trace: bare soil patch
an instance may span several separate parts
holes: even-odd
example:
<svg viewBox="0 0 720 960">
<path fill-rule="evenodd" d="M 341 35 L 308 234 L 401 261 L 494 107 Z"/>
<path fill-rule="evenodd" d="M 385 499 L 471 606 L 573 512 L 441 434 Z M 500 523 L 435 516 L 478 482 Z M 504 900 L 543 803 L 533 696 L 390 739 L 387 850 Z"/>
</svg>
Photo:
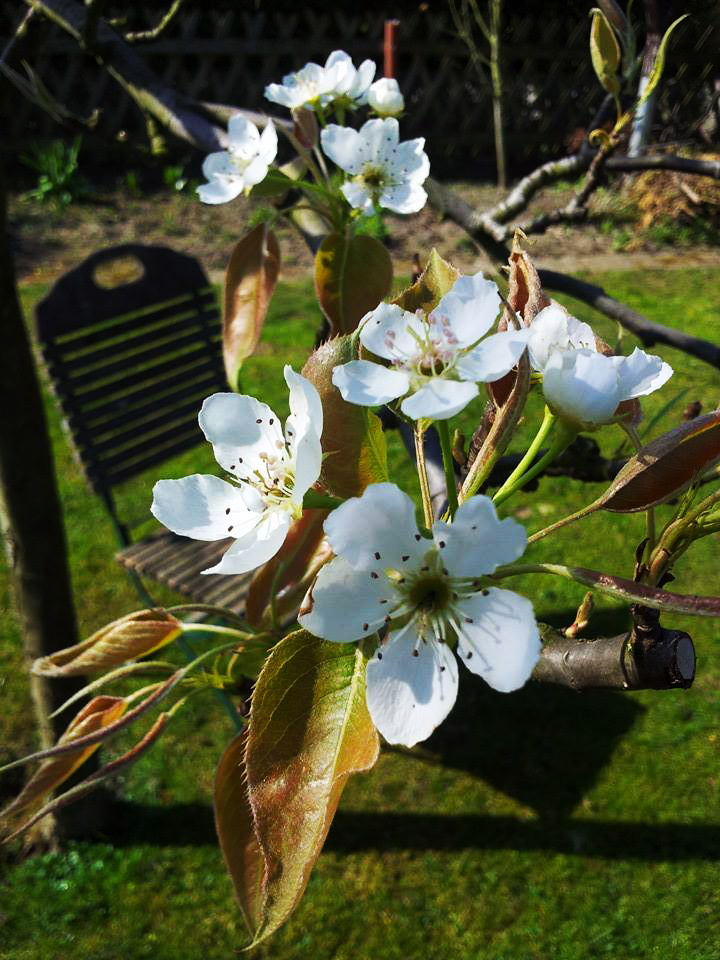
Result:
<svg viewBox="0 0 720 960">
<path fill-rule="evenodd" d="M 246 229 L 253 205 L 244 199 L 216 207 L 203 205 L 191 194 L 165 192 L 135 198 L 120 189 L 97 195 L 91 203 L 73 204 L 64 212 L 14 196 L 10 202 L 10 221 L 19 283 L 50 282 L 98 249 L 128 242 L 164 244 L 197 257 L 215 282 L 221 278 L 233 246 Z M 546 234 L 532 238 L 531 249 L 538 265 L 568 272 L 649 267 L 671 268 L 691 265 L 720 265 L 717 247 L 695 247 L 684 249 L 646 247 L 620 253 L 613 249 L 614 238 L 591 222 L 579 227 L 552 227 Z M 469 239 L 463 230 L 428 206 L 420 214 L 410 217 L 388 216 L 389 244 L 397 273 L 409 273 L 415 252 L 423 262 L 433 247 L 464 272 L 495 267 Z M 283 261 L 282 274 L 285 280 L 311 276 L 312 258 L 301 238 L 291 228 L 283 227 L 279 230 Z M 454 186 L 461 195 L 480 209 L 488 208 L 502 196 L 494 186 L 461 183 Z M 570 190 L 553 189 L 544 193 L 532 204 L 529 215 L 567 203 Z"/>
</svg>

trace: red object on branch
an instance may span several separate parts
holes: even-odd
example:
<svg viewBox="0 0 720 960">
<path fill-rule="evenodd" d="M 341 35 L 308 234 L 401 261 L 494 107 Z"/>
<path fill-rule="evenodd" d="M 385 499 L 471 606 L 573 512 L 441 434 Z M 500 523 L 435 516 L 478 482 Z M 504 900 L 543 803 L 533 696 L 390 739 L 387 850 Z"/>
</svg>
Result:
<svg viewBox="0 0 720 960">
<path fill-rule="evenodd" d="M 393 78 L 395 74 L 395 45 L 396 31 L 401 21 L 395 19 L 391 20 L 386 20 L 384 24 L 384 76 L 388 78 Z"/>
</svg>

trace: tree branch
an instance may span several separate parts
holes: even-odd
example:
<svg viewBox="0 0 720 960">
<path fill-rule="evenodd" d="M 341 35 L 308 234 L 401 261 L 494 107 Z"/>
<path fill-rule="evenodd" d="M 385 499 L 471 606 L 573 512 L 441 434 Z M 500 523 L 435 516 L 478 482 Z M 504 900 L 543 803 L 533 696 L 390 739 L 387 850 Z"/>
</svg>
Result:
<svg viewBox="0 0 720 960">
<path fill-rule="evenodd" d="M 123 34 L 125 41 L 132 44 L 147 42 L 158 38 L 176 17 L 185 0 L 173 0 L 172 4 L 156 25 L 152 28 L 144 31 L 130 32 Z"/>
</svg>

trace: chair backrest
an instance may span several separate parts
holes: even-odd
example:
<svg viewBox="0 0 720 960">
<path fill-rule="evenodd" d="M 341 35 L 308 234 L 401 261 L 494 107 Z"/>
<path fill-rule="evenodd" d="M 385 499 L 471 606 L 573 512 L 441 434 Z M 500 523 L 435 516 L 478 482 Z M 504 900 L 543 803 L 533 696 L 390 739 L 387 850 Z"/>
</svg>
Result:
<svg viewBox="0 0 720 960">
<path fill-rule="evenodd" d="M 59 279 L 36 309 L 37 335 L 46 364 L 81 463 L 92 489 L 112 507 L 111 487 L 204 440 L 196 419 L 203 399 L 211 393 L 228 389 L 223 366 L 220 317 L 215 295 L 202 268 L 195 259 L 164 247 L 129 244 L 99 251 Z M 110 288 L 98 282 L 98 270 L 132 257 L 144 271 L 140 277 Z"/>
</svg>

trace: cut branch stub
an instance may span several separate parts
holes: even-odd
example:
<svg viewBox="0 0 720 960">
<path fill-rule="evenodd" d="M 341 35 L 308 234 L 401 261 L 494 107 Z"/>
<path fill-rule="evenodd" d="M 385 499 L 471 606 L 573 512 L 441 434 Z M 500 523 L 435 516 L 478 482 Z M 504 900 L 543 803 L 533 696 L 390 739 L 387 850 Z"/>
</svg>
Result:
<svg viewBox="0 0 720 960">
<path fill-rule="evenodd" d="M 427 313 L 435 307 L 443 296 L 451 290 L 460 275 L 458 270 L 445 260 L 433 248 L 426 267 L 416 282 L 409 287 L 396 297 L 392 302 L 407 311 L 413 313 L 419 309 Z"/>
<path fill-rule="evenodd" d="M 365 235 L 354 236 L 350 238 L 333 232 L 323 239 L 315 259 L 315 284 L 318 301 L 330 325 L 330 335 L 353 333 L 365 315 L 387 297 L 391 289 L 393 274 L 391 257 L 385 247 L 375 238 Z"/>
<path fill-rule="evenodd" d="M 301 630 L 283 639 L 274 649 L 259 678 L 254 692 L 245 759 L 248 795 L 258 842 L 266 865 L 262 883 L 262 918 L 255 935 L 254 944 L 264 940 L 287 919 L 302 895 L 327 834 L 345 784 L 351 774 L 372 768 L 379 754 L 379 738 L 368 713 L 365 697 L 365 657 L 356 644 L 326 643 Z M 255 874 L 252 865 L 235 864 L 234 882 Z M 245 845 L 254 858 L 252 843 Z"/>
<path fill-rule="evenodd" d="M 632 457 L 618 474 L 608 489 L 596 503 L 596 508 L 622 513 L 639 511 L 664 502 L 681 492 L 704 470 L 720 458 L 720 411 L 715 411 L 684 424 L 655 439 Z"/>
<path fill-rule="evenodd" d="M 323 408 L 323 430 L 321 439 L 323 459 L 319 483 L 327 492 L 336 497 L 347 498 L 360 495 L 368 484 L 385 481 L 388 477 L 386 443 L 380 419 L 368 408 L 346 402 L 332 382 L 332 372 L 335 366 L 352 361 L 350 337 L 337 337 L 326 342 L 312 353 L 302 370 L 302 374 L 317 388 Z"/>
<path fill-rule="evenodd" d="M 265 224 L 261 224 L 244 236 L 234 248 L 227 268 L 225 286 L 223 332 L 223 350 L 226 373 L 231 390 L 239 390 L 239 374 L 243 361 L 254 352 L 260 337 L 266 314 L 278 277 L 280 262 L 280 252 L 276 236 Z"/>
</svg>

